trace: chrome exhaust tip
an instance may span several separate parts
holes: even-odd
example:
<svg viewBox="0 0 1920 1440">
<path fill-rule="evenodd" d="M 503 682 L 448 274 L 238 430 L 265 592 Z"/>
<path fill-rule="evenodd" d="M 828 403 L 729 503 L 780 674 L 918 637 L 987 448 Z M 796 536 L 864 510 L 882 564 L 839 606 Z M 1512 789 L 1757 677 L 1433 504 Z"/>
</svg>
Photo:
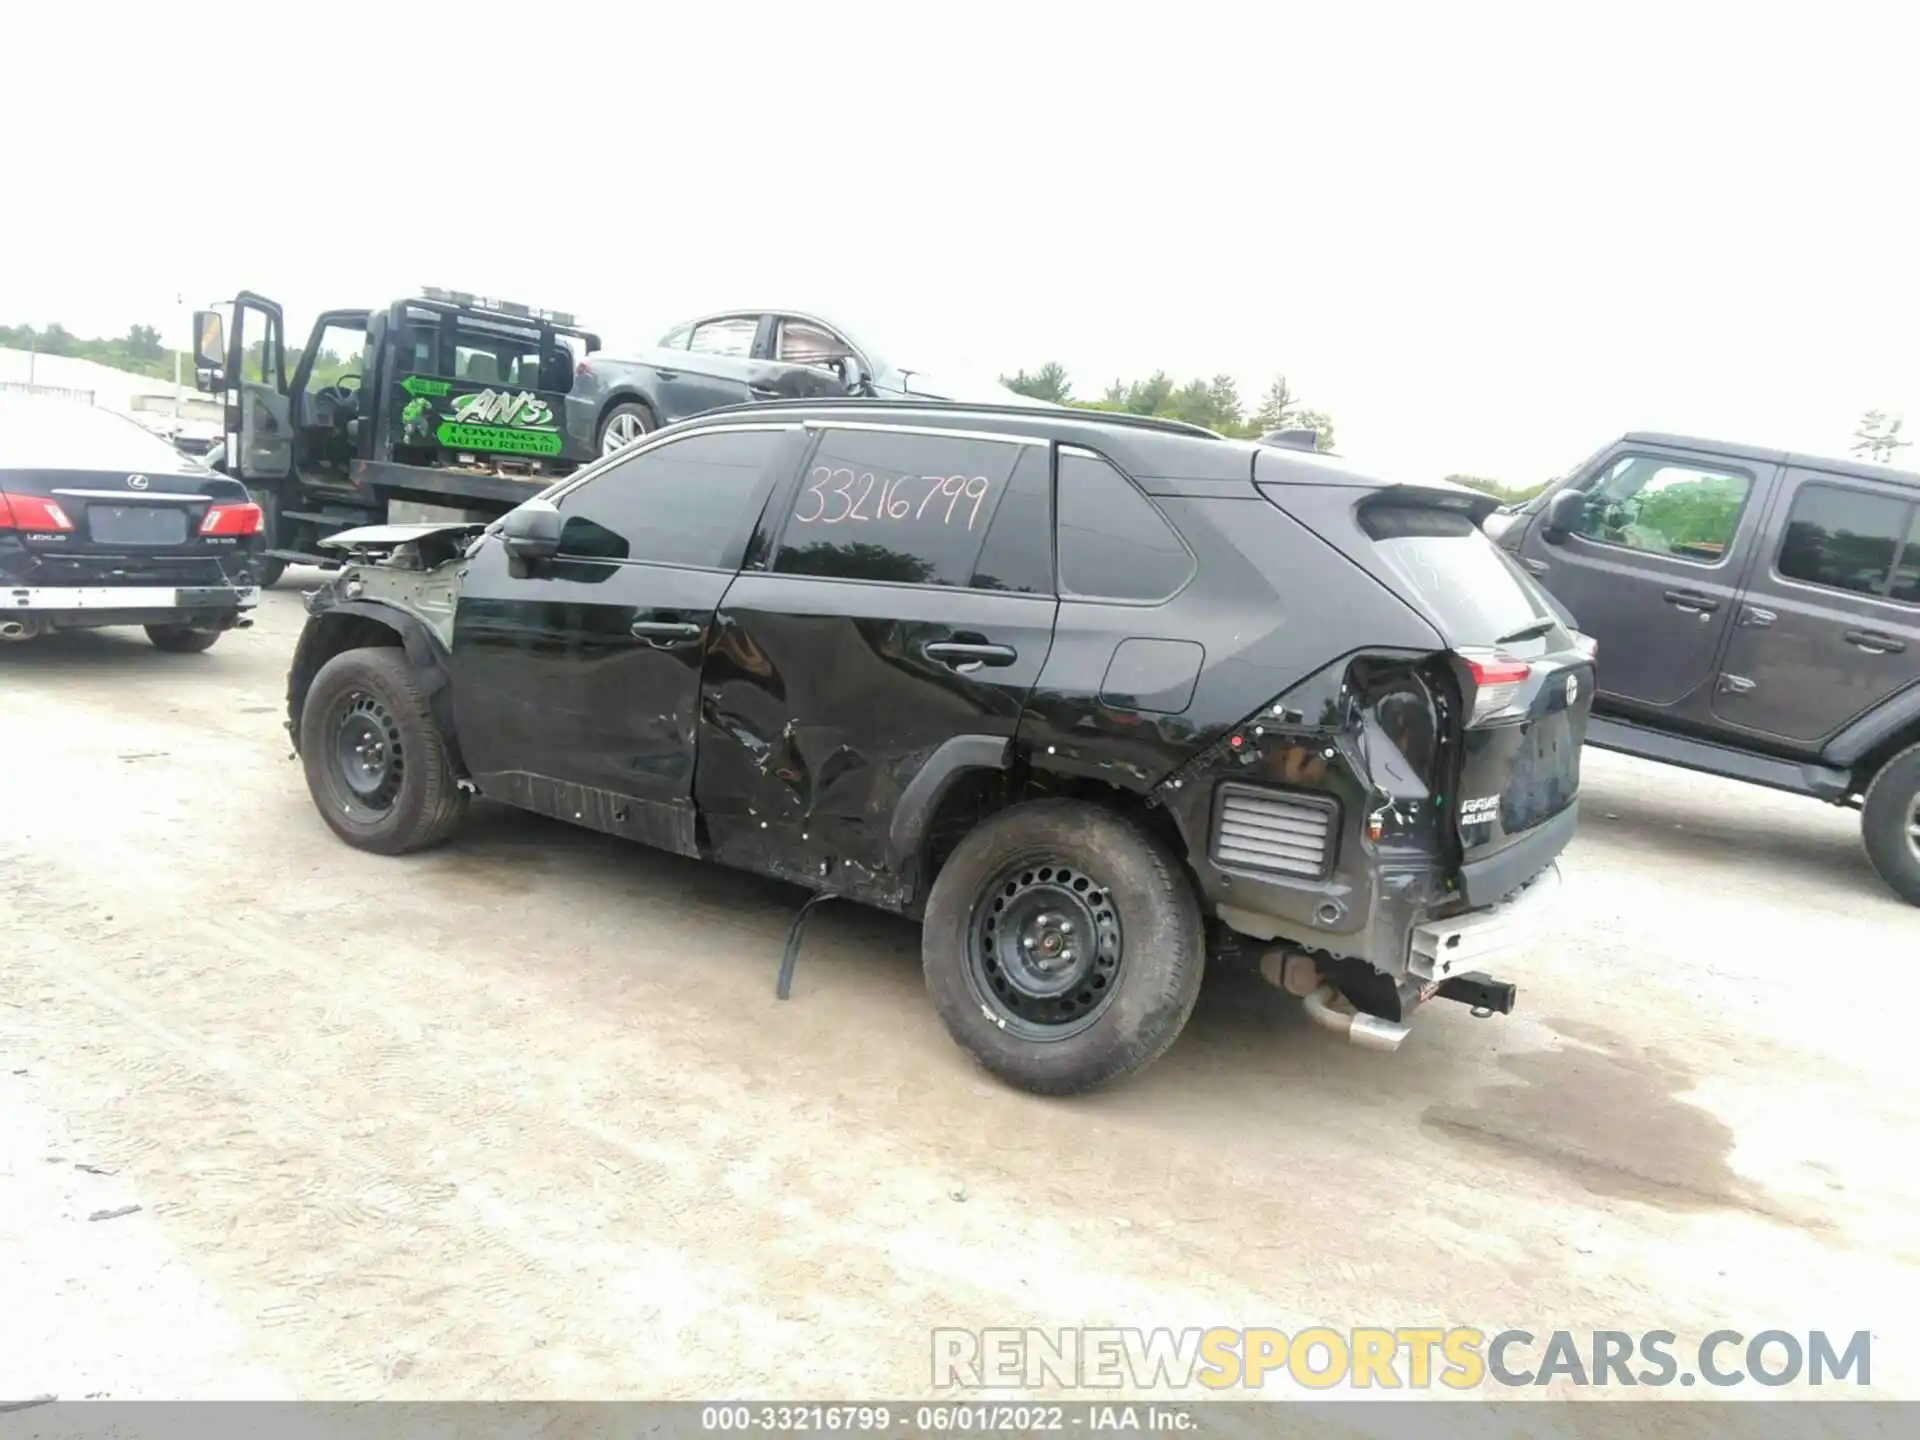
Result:
<svg viewBox="0 0 1920 1440">
<path fill-rule="evenodd" d="M 1324 1028 L 1346 1037 L 1351 1043 L 1364 1048 L 1386 1051 L 1397 1050 L 1410 1031 L 1407 1025 L 1367 1014 L 1335 1008 L 1338 991 L 1331 982 L 1325 982 L 1306 995 L 1302 1003 L 1309 1017 Z"/>
</svg>

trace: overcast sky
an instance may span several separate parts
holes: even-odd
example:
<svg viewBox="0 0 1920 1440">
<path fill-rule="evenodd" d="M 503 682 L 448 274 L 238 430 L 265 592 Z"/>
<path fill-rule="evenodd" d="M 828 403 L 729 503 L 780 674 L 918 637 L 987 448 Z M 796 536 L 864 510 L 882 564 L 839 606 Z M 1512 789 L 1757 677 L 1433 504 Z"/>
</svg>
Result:
<svg viewBox="0 0 1920 1440">
<path fill-rule="evenodd" d="M 150 322 L 185 338 L 172 311 L 253 287 L 287 304 L 296 343 L 321 307 L 378 305 L 427 283 L 577 312 L 618 350 L 646 342 L 686 315 L 739 305 L 787 304 L 828 313 L 900 363 L 1004 372 L 1058 358 L 1085 395 L 1124 375 L 1233 373 L 1251 398 L 1279 371 L 1337 422 L 1342 452 L 1395 471 L 1545 479 L 1625 428 L 1670 428 L 1842 454 L 1863 409 L 1903 410 L 1920 432 L 1920 23 L 1912 6 L 1627 5 L 1402 6 L 963 4 L 630 4 L 600 6 L 153 6 L 150 13 L 33 6 L 0 59 L 11 143 L 0 232 L 0 318 L 103 334 Z"/>
</svg>

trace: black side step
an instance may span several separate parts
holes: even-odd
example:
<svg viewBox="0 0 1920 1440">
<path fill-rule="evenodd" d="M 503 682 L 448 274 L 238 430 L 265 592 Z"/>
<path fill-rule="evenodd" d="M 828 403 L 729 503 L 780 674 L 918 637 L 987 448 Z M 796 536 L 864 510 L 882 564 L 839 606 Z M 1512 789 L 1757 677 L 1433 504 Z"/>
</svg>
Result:
<svg viewBox="0 0 1920 1440">
<path fill-rule="evenodd" d="M 1627 722 L 1592 716 L 1585 736 L 1588 745 L 1788 792 L 1843 803 L 1852 790 L 1851 776 L 1845 771 L 1814 763 L 1805 763 L 1748 752 Z"/>
</svg>

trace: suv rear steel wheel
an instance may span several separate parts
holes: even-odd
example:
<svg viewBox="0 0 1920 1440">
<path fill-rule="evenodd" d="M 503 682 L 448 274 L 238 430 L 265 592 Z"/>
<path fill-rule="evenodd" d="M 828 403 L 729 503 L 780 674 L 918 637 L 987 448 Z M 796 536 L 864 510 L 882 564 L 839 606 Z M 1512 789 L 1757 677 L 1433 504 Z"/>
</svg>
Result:
<svg viewBox="0 0 1920 1440">
<path fill-rule="evenodd" d="M 1868 789 L 1862 811 L 1862 837 L 1868 856 L 1878 874 L 1894 891 L 1911 904 L 1920 905 L 1920 745 L 1914 745 L 1894 756 L 1878 771 Z"/>
<path fill-rule="evenodd" d="M 1182 869 L 1159 841 L 1122 814 L 1077 801 L 1045 800 L 1016 805 L 989 818 L 966 837 L 943 866 L 929 896 L 923 924 L 923 966 L 932 1000 L 954 1039 L 989 1071 L 1016 1086 L 1040 1093 L 1070 1095 L 1122 1077 L 1148 1064 L 1173 1044 L 1197 1000 L 1205 957 L 1198 901 Z"/>
</svg>

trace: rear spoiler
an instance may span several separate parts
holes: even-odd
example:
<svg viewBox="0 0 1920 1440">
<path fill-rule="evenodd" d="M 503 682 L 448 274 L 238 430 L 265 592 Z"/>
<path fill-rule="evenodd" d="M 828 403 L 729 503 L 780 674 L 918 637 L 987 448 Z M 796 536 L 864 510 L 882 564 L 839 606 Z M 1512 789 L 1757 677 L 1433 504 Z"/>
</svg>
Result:
<svg viewBox="0 0 1920 1440">
<path fill-rule="evenodd" d="M 1414 506 L 1450 510 L 1469 517 L 1475 527 L 1500 506 L 1491 496 L 1447 480 L 1391 483 L 1327 456 L 1267 443 L 1264 436 L 1253 456 L 1253 478 L 1257 487 L 1285 509 L 1289 492 L 1298 487 L 1353 492 L 1354 503 Z"/>
<path fill-rule="evenodd" d="M 1380 488 L 1367 498 L 1367 503 L 1378 503 L 1428 507 L 1450 510 L 1467 515 L 1476 526 L 1501 506 L 1500 502 L 1491 496 L 1449 481 L 1442 480 L 1433 482 L 1389 485 Z"/>
</svg>

